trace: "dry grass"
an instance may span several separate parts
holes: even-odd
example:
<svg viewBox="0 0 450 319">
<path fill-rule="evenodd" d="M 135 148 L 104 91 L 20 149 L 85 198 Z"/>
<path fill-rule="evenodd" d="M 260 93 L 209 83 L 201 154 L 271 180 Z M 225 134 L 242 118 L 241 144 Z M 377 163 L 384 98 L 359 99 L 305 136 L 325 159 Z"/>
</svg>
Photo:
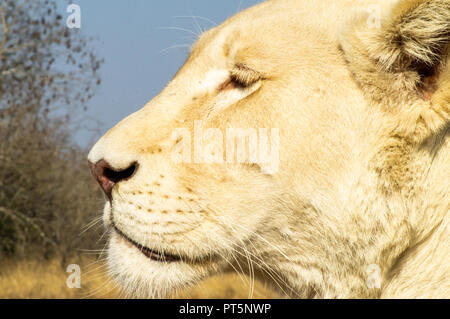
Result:
<svg viewBox="0 0 450 319">
<path fill-rule="evenodd" d="M 0 298 L 67 298 L 71 299 L 76 298 L 117 298 L 119 294 L 107 277 L 102 271 L 102 268 L 84 259 L 80 269 L 86 269 L 86 273 L 82 272 L 80 289 L 71 289 L 67 286 L 66 281 L 70 273 L 67 273 L 57 258 L 49 261 L 39 262 L 34 260 L 12 261 L 8 261 L 2 264 L 0 271 Z M 73 263 L 80 264 L 80 261 Z"/>
<path fill-rule="evenodd" d="M 247 277 L 243 281 L 238 275 L 225 275 L 221 276 L 214 276 L 196 286 L 181 292 L 173 297 L 192 299 L 210 299 L 215 298 L 220 299 L 224 298 L 237 299 L 245 299 L 249 298 L 249 290 L 250 286 Z M 264 299 L 279 298 L 280 296 L 259 282 L 255 282 L 252 298 L 255 299 Z"/>
<path fill-rule="evenodd" d="M 61 298 L 65 299 L 92 298 L 118 298 L 122 296 L 119 290 L 115 287 L 115 283 L 110 280 L 105 272 L 105 265 L 97 263 L 92 258 L 86 258 L 82 260 L 70 261 L 65 264 L 75 263 L 81 266 L 82 272 L 80 289 L 69 289 L 66 283 L 67 278 L 70 274 L 66 272 L 59 259 L 42 262 L 33 260 L 23 261 L 2 261 L 0 269 L 0 298 Z M 215 276 L 194 287 L 180 292 L 174 297 L 195 299 L 210 298 L 248 298 L 249 287 L 248 282 L 244 282 L 236 275 Z M 279 296 L 259 283 L 255 283 L 253 298 L 275 298 Z"/>
</svg>

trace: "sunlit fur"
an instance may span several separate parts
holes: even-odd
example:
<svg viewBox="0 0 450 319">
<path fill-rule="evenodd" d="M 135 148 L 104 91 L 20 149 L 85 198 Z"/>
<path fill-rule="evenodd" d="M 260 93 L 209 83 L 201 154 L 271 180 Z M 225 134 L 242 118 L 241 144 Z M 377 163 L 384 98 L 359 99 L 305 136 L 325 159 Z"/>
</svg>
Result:
<svg viewBox="0 0 450 319">
<path fill-rule="evenodd" d="M 123 169 L 136 161 L 139 165 L 135 176 L 114 186 L 112 203 L 105 206 L 105 223 L 110 226 L 112 220 L 118 229 L 136 242 L 152 249 L 182 256 L 181 262 L 163 263 L 148 259 L 139 250 L 113 231 L 109 246 L 109 268 L 121 285 L 133 296 L 161 297 L 218 272 L 238 271 L 264 281 L 291 297 L 337 298 L 354 297 L 448 297 L 450 293 L 448 220 L 450 184 L 450 144 L 448 136 L 450 95 L 449 32 L 450 10 L 448 0 L 363 1 L 359 0 L 271 0 L 244 11 L 202 35 L 193 48 L 190 57 L 168 86 L 141 110 L 125 119 L 103 136 L 88 157 L 93 162 L 103 159 L 116 169 Z M 175 128 L 186 128 L 192 133 L 195 120 L 202 120 L 204 128 L 280 128 L 279 171 L 272 175 L 263 174 L 257 164 L 173 163 L 171 153 L 178 141 L 171 138 Z M 380 4 L 381 28 L 368 28 L 368 5 Z M 381 288 L 367 285 L 373 263 L 380 268 Z M 247 87 L 226 84 L 232 74 L 239 74 Z M 247 68 L 257 73 L 242 74 Z"/>
</svg>

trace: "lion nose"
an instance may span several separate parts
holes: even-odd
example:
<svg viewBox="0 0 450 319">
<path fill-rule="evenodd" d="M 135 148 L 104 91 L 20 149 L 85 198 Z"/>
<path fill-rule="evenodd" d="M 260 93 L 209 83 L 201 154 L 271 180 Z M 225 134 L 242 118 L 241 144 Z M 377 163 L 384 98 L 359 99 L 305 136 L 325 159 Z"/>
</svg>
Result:
<svg viewBox="0 0 450 319">
<path fill-rule="evenodd" d="M 128 179 L 134 174 L 137 168 L 137 163 L 134 163 L 125 169 L 120 170 L 112 168 L 105 160 L 101 160 L 96 163 L 89 162 L 90 169 L 92 174 L 96 179 L 100 185 L 102 189 L 110 201 L 112 198 L 112 190 L 115 184 Z"/>
</svg>

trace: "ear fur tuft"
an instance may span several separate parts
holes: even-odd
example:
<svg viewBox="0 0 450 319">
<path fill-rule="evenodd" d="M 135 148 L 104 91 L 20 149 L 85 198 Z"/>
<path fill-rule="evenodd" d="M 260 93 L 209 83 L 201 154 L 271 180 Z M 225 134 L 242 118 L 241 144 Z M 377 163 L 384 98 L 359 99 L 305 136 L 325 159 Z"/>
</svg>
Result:
<svg viewBox="0 0 450 319">
<path fill-rule="evenodd" d="M 389 19 L 381 29 L 375 36 L 375 47 L 371 49 L 373 59 L 377 61 L 382 68 L 387 71 L 400 71 L 410 67 L 415 68 L 420 65 L 432 67 L 439 64 L 450 40 L 450 0 L 407 0 L 405 1 L 400 1 L 398 5 L 394 7 Z"/>
<path fill-rule="evenodd" d="M 386 111 L 394 114 L 397 129 L 392 134 L 400 135 L 414 143 L 420 143 L 432 134 L 437 133 L 449 125 L 450 119 L 450 0 L 400 0 L 382 21 L 380 28 L 370 28 L 364 18 L 357 20 L 341 38 L 341 46 L 353 75 L 365 94 Z"/>
</svg>

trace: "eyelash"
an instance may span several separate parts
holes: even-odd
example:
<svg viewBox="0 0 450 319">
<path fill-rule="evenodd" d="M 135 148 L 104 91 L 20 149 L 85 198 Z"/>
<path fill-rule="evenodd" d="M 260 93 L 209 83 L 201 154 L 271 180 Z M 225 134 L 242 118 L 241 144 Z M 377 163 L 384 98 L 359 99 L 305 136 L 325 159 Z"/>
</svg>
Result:
<svg viewBox="0 0 450 319">
<path fill-rule="evenodd" d="M 260 73 L 249 68 L 242 64 L 237 64 L 234 69 L 232 69 L 230 73 L 230 77 L 232 82 L 239 87 L 244 88 L 245 88 L 249 87 L 257 82 L 263 78 L 261 74 Z"/>
</svg>

